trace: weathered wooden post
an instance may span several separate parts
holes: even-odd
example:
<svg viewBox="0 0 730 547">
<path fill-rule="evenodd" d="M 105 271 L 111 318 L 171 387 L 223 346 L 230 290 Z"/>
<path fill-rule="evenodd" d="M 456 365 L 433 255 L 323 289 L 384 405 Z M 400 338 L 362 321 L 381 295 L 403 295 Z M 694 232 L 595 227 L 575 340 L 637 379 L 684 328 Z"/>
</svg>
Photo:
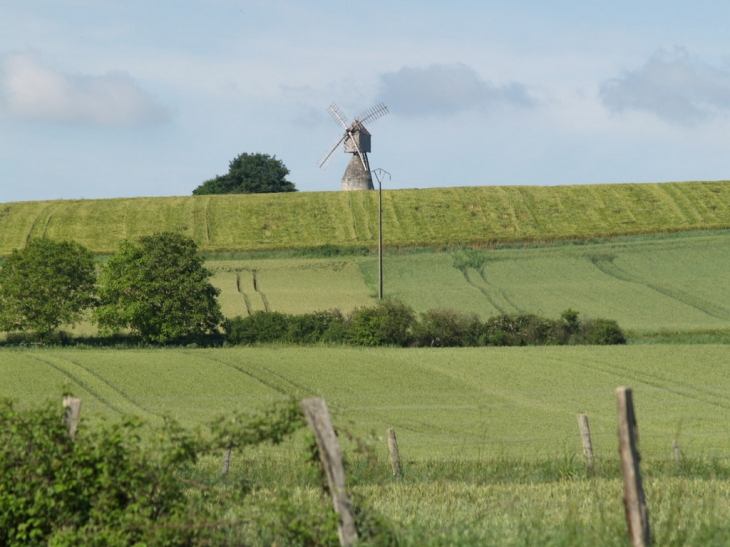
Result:
<svg viewBox="0 0 730 547">
<path fill-rule="evenodd" d="M 638 429 L 633 404 L 632 389 L 628 387 L 618 387 L 616 391 L 617 400 L 618 422 L 619 449 L 625 494 L 624 500 L 629 536 L 634 547 L 644 547 L 652 543 L 648 511 L 639 468 L 640 456 L 637 448 L 638 438 Z"/>
<path fill-rule="evenodd" d="M 73 440 L 75 437 L 79 420 L 82 402 L 80 398 L 70 397 L 64 397 L 62 403 L 64 410 L 63 419 L 67 426 L 69 431 L 69 435 Z"/>
<path fill-rule="evenodd" d="M 391 428 L 387 430 L 388 449 L 389 449 L 390 460 L 394 477 L 400 478 L 401 474 L 399 452 L 398 448 L 397 441 L 394 429 Z"/>
<path fill-rule="evenodd" d="M 301 404 L 309 426 L 314 433 L 323 467 L 326 475 L 333 502 L 334 508 L 340 519 L 338 531 L 340 543 L 343 547 L 348 547 L 358 542 L 358 537 L 351 500 L 346 492 L 344 467 L 340 450 L 333 427 L 330 414 L 323 398 L 304 399 Z"/>
<path fill-rule="evenodd" d="M 578 414 L 577 417 L 578 424 L 581 437 L 584 456 L 589 467 L 592 466 L 594 462 L 594 456 L 590 431 L 588 418 L 587 414 Z"/>
<path fill-rule="evenodd" d="M 224 453 L 224 454 L 222 466 L 222 476 L 225 478 L 229 472 L 231 455 L 232 450 L 229 446 Z"/>
<path fill-rule="evenodd" d="M 674 460 L 678 467 L 681 463 L 681 454 L 680 447 L 678 441 L 679 440 L 674 440 L 673 443 L 673 450 Z"/>
</svg>

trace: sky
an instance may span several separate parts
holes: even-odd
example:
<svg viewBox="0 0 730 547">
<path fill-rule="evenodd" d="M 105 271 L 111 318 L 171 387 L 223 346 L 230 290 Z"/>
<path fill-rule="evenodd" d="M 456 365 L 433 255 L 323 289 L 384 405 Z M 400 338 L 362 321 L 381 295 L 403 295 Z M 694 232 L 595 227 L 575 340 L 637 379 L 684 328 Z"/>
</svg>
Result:
<svg viewBox="0 0 730 547">
<path fill-rule="evenodd" d="M 359 0 L 0 0 L 0 202 L 33 200 L 188 195 L 205 180 L 227 172 L 229 161 L 243 152 L 269 154 L 283 161 L 299 191 L 337 191 L 349 157 L 340 151 L 324 171 L 317 164 L 342 133 L 326 110 L 334 100 L 351 120 L 378 103 L 386 104 L 390 113 L 367 126 L 372 134 L 371 167 L 387 170 L 384 189 L 484 185 L 549 185 L 730 179 L 730 39 L 727 32 L 730 3 L 713 0 L 516 1 L 462 0 Z"/>
</svg>

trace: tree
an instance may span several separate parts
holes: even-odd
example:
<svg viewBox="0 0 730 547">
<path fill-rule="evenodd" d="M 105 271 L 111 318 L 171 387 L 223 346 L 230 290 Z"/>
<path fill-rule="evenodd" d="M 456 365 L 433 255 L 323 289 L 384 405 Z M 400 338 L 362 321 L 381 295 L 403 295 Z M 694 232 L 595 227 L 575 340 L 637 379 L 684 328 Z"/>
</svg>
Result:
<svg viewBox="0 0 730 547">
<path fill-rule="evenodd" d="M 256 153 L 252 154 L 242 153 L 231 161 L 229 165 L 229 173 L 206 181 L 193 191 L 193 195 L 222 194 L 263 193 L 293 192 L 297 190 L 292 182 L 286 180 L 289 171 L 282 161 L 266 154 Z"/>
<path fill-rule="evenodd" d="M 84 311 L 95 302 L 94 294 L 96 277 L 93 255 L 79 243 L 64 241 L 59 242 L 43 238 L 31 240 L 25 249 L 15 251 L 8 257 L 0 270 L 0 330 L 11 331 L 36 331 L 43 339 L 63 324 L 73 325 L 81 319 Z"/>
<path fill-rule="evenodd" d="M 216 298 L 220 292 L 208 282 L 212 273 L 203 266 L 203 258 L 196 253 L 197 247 L 193 240 L 180 234 L 168 232 L 142 237 L 137 244 L 126 240 L 115 255 L 111 257 L 99 277 L 99 289 L 100 305 L 95 311 L 95 319 L 104 334 L 127 328 L 140 335 L 147 341 L 165 342 L 176 338 L 214 333 L 223 318 Z"/>
</svg>

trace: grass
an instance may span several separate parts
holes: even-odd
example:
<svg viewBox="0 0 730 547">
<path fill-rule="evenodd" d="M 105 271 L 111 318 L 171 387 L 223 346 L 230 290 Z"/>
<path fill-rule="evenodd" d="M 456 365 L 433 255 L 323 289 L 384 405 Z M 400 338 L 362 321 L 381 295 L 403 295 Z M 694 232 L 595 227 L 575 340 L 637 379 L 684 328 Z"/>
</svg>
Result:
<svg viewBox="0 0 730 547">
<path fill-rule="evenodd" d="M 725 182 L 691 182 L 683 183 L 562 186 L 474 187 L 387 191 L 383 193 L 384 235 L 387 246 L 492 245 L 502 243 L 575 239 L 649 233 L 730 228 L 730 185 Z M 377 194 L 373 192 L 309 192 L 289 194 L 274 194 L 22 202 L 0 204 L 0 255 L 6 255 L 16 248 L 22 248 L 29 238 L 46 236 L 58 239 L 74 239 L 97 253 L 113 253 L 122 240 L 165 230 L 182 232 L 194 238 L 202 250 L 208 252 L 308 248 L 329 245 L 349 247 L 375 246 L 377 242 Z"/>
<path fill-rule="evenodd" d="M 168 412 L 190 425 L 207 421 L 215 414 L 236 408 L 253 408 L 282 397 L 324 396 L 334 410 L 336 422 L 359 436 L 379 438 L 388 427 L 396 428 L 404 457 L 417 462 L 432 459 L 554 456 L 580 453 L 575 414 L 588 412 L 598 457 L 615 456 L 615 405 L 613 389 L 621 384 L 635 387 L 643 450 L 647 458 L 663 458 L 670 454 L 672 440 L 678 438 L 686 455 L 720 457 L 729 453 L 730 376 L 725 345 L 635 345 L 622 347 L 584 347 L 424 349 L 290 348 L 283 347 L 180 350 L 1 350 L 0 355 L 0 383 L 3 392 L 27 403 L 59 394 L 59 385 L 66 381 L 84 400 L 84 412 L 92 415 L 139 414 L 153 421 Z"/>
<path fill-rule="evenodd" d="M 622 327 L 634 331 L 636 340 L 667 339 L 664 333 L 675 332 L 677 340 L 701 340 L 700 332 L 710 333 L 703 340 L 710 342 L 721 339 L 730 325 L 730 286 L 726 280 L 730 265 L 730 231 L 626 238 L 613 241 L 482 250 L 456 249 L 439 252 L 421 249 L 387 253 L 384 263 L 384 284 L 386 297 L 402 300 L 420 312 L 435 308 L 454 309 L 486 318 L 497 313 L 531 313 L 556 318 L 567 308 L 578 310 L 586 317 L 603 317 L 617 320 Z M 208 267 L 215 271 L 214 283 L 222 289 L 221 300 L 226 316 L 243 315 L 258 309 L 295 313 L 334 308 L 347 312 L 358 306 L 373 304 L 377 293 L 377 258 L 368 256 L 344 256 L 336 258 L 262 258 L 207 262 Z M 257 288 L 253 287 L 253 271 L 257 275 Z"/>
<path fill-rule="evenodd" d="M 58 394 L 64 381 L 83 401 L 83 416 L 92 420 L 132 413 L 158 424 L 163 414 L 172 414 L 191 427 L 234 408 L 251 409 L 283 397 L 325 396 L 331 409 L 347 462 L 348 480 L 358 505 L 384 518 L 402 546 L 493 545 L 626 546 L 620 473 L 616 447 L 615 386 L 630 385 L 634 388 L 645 486 L 656 545 L 668 546 L 726 545 L 730 537 L 730 480 L 729 380 L 725 346 L 648 344 L 619 347 L 562 347 L 431 349 L 291 347 L 132 350 L 0 349 L 0 391 L 20 399 L 23 406 Z M 330 504 L 318 485 L 317 475 L 305 462 L 305 439 L 302 431 L 279 447 L 265 445 L 234 452 L 229 477 L 220 479 L 220 457 L 206 457 L 184 473 L 194 483 L 250 492 L 244 500 L 230 507 L 227 518 L 245 523 L 231 529 L 232 537 L 248 533 L 246 545 L 271 545 L 273 538 L 248 523 L 252 514 L 288 504 L 303 527 L 319 526 Z M 575 414 L 589 413 L 597 462 L 592 473 L 583 464 Z M 397 429 L 404 477 L 399 481 L 390 476 L 384 434 L 388 426 Z M 672 461 L 671 442 L 677 438 L 684 454 L 679 467 Z"/>
</svg>

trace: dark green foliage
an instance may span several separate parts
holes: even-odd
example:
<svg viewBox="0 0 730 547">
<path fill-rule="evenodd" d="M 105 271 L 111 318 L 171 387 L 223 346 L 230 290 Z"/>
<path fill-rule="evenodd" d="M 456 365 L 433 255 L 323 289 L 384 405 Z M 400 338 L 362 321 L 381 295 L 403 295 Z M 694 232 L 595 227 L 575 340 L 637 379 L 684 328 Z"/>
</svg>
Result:
<svg viewBox="0 0 730 547">
<path fill-rule="evenodd" d="M 579 332 L 580 328 L 579 316 L 579 312 L 578 312 L 569 308 L 561 314 L 561 319 L 563 322 L 565 329 L 568 334 L 575 334 Z"/>
<path fill-rule="evenodd" d="M 278 312 L 269 312 L 257 311 L 252 314 L 244 318 L 239 316 L 232 319 L 228 319 L 223 323 L 223 327 L 226 334 L 226 341 L 231 344 L 245 344 L 264 343 L 278 341 L 282 341 L 285 337 L 288 330 L 288 316 Z"/>
<path fill-rule="evenodd" d="M 396 301 L 384 301 L 373 307 L 356 308 L 346 319 L 338 310 L 299 315 L 289 315 L 273 312 L 256 312 L 250 316 L 225 320 L 226 342 L 230 344 L 247 344 L 278 342 L 299 344 L 340 343 L 368 346 L 465 347 L 584 344 L 605 345 L 627 343 L 624 333 L 614 320 L 594 319 L 581 322 L 578 312 L 569 309 L 562 313 L 560 320 L 547 319 L 533 314 L 499 314 L 482 323 L 477 316 L 459 313 L 452 310 L 430 310 L 422 314 L 418 322 L 411 307 Z"/>
<path fill-rule="evenodd" d="M 96 278 L 93 256 L 87 249 L 75 242 L 57 242 L 44 238 L 30 241 L 25 249 L 14 251 L 4 262 L 0 272 L 0 330 L 11 331 L 35 331 L 42 340 L 63 324 L 73 324 L 81 320 L 83 311 L 93 304 Z"/>
<path fill-rule="evenodd" d="M 193 195 L 224 194 L 275 193 L 296 191 L 295 185 L 286 179 L 289 171 L 282 161 L 267 154 L 256 153 L 252 154 L 244 153 L 230 161 L 228 174 L 208 180 L 193 190 Z"/>
<path fill-rule="evenodd" d="M 309 314 L 293 315 L 289 317 L 287 339 L 290 342 L 300 344 L 313 344 L 321 342 L 344 342 L 346 337 L 346 332 L 345 319 L 338 309 L 328 311 L 320 311 Z"/>
<path fill-rule="evenodd" d="M 407 346 L 410 340 L 411 330 L 415 322 L 415 313 L 411 307 L 401 302 L 384 300 L 374 307 L 364 307 L 354 310 L 349 319 L 348 339 L 352 344 L 367 346 L 379 346 L 384 345 Z"/>
<path fill-rule="evenodd" d="M 483 329 L 482 324 L 476 315 L 470 315 L 462 314 L 452 310 L 430 310 L 420 315 L 421 319 L 413 328 L 413 339 L 414 345 L 424 347 L 464 347 L 480 345 L 480 339 Z"/>
<path fill-rule="evenodd" d="M 118 253 L 110 258 L 99 277 L 100 306 L 95 310 L 95 318 L 103 335 L 122 329 L 130 329 L 146 341 L 165 342 L 185 337 L 202 336 L 216 332 L 222 317 L 216 298 L 220 291 L 210 284 L 211 272 L 204 267 L 202 258 L 196 253 L 197 247 L 193 240 L 180 234 L 168 232 L 142 237 L 137 244 L 129 241 L 123 242 Z"/>
<path fill-rule="evenodd" d="M 601 319 L 586 320 L 582 326 L 582 337 L 586 344 L 604 345 L 626 344 L 626 338 L 623 332 L 615 320 Z"/>
</svg>

